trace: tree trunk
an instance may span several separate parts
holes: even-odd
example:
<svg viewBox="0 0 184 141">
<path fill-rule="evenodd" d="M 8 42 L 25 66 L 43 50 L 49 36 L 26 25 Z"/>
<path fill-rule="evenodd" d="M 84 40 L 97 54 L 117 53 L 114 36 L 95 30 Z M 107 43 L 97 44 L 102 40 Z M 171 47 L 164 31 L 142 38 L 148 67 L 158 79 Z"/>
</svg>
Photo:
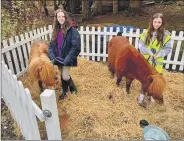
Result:
<svg viewBox="0 0 184 141">
<path fill-rule="evenodd" d="M 46 0 L 42 0 L 42 5 L 44 10 L 44 14 L 45 16 L 49 16 L 49 13 L 47 7 Z"/>
<path fill-rule="evenodd" d="M 74 14 L 75 2 L 74 0 L 70 0 L 70 11 L 73 15 Z"/>
<path fill-rule="evenodd" d="M 141 0 L 130 0 L 130 2 L 129 9 L 132 14 L 135 15 L 139 14 L 140 16 L 141 12 Z"/>
<path fill-rule="evenodd" d="M 113 0 L 113 13 L 114 15 L 118 13 L 118 0 Z"/>
<path fill-rule="evenodd" d="M 97 12 L 98 14 L 102 14 L 102 0 L 96 0 L 97 4 Z"/>
<path fill-rule="evenodd" d="M 85 0 L 86 1 L 82 1 L 82 14 L 84 15 L 84 19 L 87 20 L 88 20 L 92 17 L 90 16 L 91 14 L 91 9 L 90 11 L 89 1 Z"/>
</svg>

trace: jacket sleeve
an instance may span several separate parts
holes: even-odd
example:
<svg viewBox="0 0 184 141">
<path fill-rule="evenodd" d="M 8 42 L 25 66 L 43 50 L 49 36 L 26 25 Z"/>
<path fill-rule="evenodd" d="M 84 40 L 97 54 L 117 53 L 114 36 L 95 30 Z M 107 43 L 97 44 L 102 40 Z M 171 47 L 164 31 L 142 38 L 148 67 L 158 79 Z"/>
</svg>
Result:
<svg viewBox="0 0 184 141">
<path fill-rule="evenodd" d="M 48 56 L 51 61 L 53 61 L 54 60 L 56 56 L 55 55 L 55 51 L 56 43 L 53 41 L 51 41 L 49 47 L 48 52 Z"/>
<path fill-rule="evenodd" d="M 171 52 L 172 48 L 171 44 L 171 40 L 169 40 L 165 45 L 163 49 L 158 52 L 157 55 L 158 59 L 160 57 L 165 57 L 166 56 Z"/>
<path fill-rule="evenodd" d="M 71 37 L 72 35 L 71 40 L 71 44 L 70 42 L 71 47 L 69 51 L 69 52 L 65 58 L 63 63 L 66 64 L 72 60 L 78 58 L 76 57 L 80 54 L 81 48 L 81 41 L 79 32 L 76 30 L 78 29 L 72 28 L 71 33 L 72 31 L 71 35 L 72 33 Z"/>
<path fill-rule="evenodd" d="M 143 41 L 140 39 L 138 43 L 138 47 L 142 55 L 143 54 L 153 55 L 153 52 L 152 54 L 151 50 L 148 49 Z"/>
</svg>

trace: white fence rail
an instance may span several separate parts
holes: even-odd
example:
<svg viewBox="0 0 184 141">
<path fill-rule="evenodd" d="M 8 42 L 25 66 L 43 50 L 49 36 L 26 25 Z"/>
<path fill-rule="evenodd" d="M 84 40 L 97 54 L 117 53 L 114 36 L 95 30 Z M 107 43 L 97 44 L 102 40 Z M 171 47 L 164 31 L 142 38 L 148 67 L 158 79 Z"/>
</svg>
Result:
<svg viewBox="0 0 184 141">
<path fill-rule="evenodd" d="M 21 34 L 20 36 L 16 36 L 7 40 L 3 40 L 2 43 L 2 58 L 8 66 L 8 67 L 12 72 L 12 73 L 17 75 L 17 77 L 21 76 L 27 69 L 29 53 L 30 51 L 31 43 L 36 39 L 40 39 L 49 40 L 51 39 L 52 29 L 52 25 L 49 25 L 47 29 L 46 27 L 31 31 L 29 33 Z M 86 27 L 86 29 L 83 28 L 85 27 L 80 27 L 79 34 L 80 32 L 81 38 L 81 51 L 80 56 L 83 57 L 87 58 L 88 60 L 101 61 L 107 61 L 108 54 L 107 51 L 107 45 L 108 41 L 113 37 L 111 36 L 117 35 L 117 32 L 121 30 L 117 26 L 116 32 L 113 32 L 113 28 L 110 28 L 110 32 L 107 32 L 107 28 L 106 27 L 102 29 L 101 27 L 96 28 L 94 27 Z M 166 57 L 164 61 L 166 69 L 175 70 L 178 68 L 179 72 L 184 70 L 184 44 L 182 43 L 184 40 L 184 32 L 182 31 L 179 32 L 179 35 L 176 35 L 176 31 L 172 31 L 171 35 L 172 37 L 172 41 L 173 49 L 170 54 Z M 136 49 L 138 46 L 138 42 L 140 35 L 140 33 L 142 33 L 140 29 L 136 29 L 136 32 L 133 32 L 133 29 L 131 29 L 128 32 L 126 28 L 123 28 L 123 32 L 122 36 L 124 36 L 128 38 L 131 44 L 135 46 Z"/>
<path fill-rule="evenodd" d="M 55 93 L 54 90 L 47 90 L 47 89 L 41 94 L 41 98 L 43 113 L 42 111 L 35 103 L 32 99 L 30 93 L 29 89 L 24 89 L 23 85 L 21 81 L 17 81 L 17 79 L 16 75 L 12 75 L 12 74 L 11 70 L 8 70 L 8 67 L 2 61 L 1 65 L 2 75 L 2 97 L 9 109 L 13 118 L 17 123 L 20 128 L 22 133 L 26 140 L 40 140 L 40 133 L 38 127 L 36 116 L 42 121 L 45 121 L 47 133 L 47 136 L 49 140 L 61 140 L 61 134 L 57 108 L 56 101 Z M 47 117 L 45 113 L 46 110 L 51 112 L 51 117 Z"/>
</svg>

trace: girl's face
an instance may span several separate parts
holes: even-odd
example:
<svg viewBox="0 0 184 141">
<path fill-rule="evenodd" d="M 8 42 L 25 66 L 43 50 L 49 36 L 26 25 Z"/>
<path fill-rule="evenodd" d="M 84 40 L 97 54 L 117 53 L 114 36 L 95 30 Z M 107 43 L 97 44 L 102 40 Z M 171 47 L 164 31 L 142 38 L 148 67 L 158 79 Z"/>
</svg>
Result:
<svg viewBox="0 0 184 141">
<path fill-rule="evenodd" d="M 162 19 L 160 18 L 155 18 L 153 21 L 153 26 L 155 30 L 157 30 L 161 27 L 162 23 Z"/>
<path fill-rule="evenodd" d="M 65 14 L 63 12 L 59 12 L 58 14 L 57 12 L 57 19 L 60 24 L 63 25 L 65 21 Z"/>
</svg>

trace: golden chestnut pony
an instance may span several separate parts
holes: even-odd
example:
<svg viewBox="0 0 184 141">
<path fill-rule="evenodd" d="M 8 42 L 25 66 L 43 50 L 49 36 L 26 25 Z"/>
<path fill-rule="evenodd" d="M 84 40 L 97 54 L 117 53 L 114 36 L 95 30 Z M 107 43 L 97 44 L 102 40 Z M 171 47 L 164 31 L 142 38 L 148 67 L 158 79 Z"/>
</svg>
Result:
<svg viewBox="0 0 184 141">
<path fill-rule="evenodd" d="M 131 45 L 130 44 L 128 39 L 124 37 L 120 36 L 116 36 L 111 39 L 108 45 L 108 64 L 109 70 L 112 74 L 113 77 L 115 72 L 117 77 L 117 81 L 116 83 L 118 86 L 123 77 L 127 78 L 126 79 L 126 89 L 127 93 L 130 93 L 130 86 L 133 80 L 136 79 L 140 81 L 142 83 L 143 87 L 143 91 L 149 95 L 147 96 L 151 96 L 159 103 L 164 103 L 163 97 L 163 93 L 166 86 L 166 82 L 164 77 L 163 74 L 157 72 L 155 68 L 147 62 L 143 55 L 138 52 L 136 48 Z"/>
<path fill-rule="evenodd" d="M 42 40 L 38 40 L 32 43 L 29 59 L 28 72 L 28 73 L 32 79 L 33 78 L 34 80 L 38 80 L 39 86 L 42 92 L 43 88 L 42 83 L 43 83 L 47 86 L 51 87 L 55 87 L 58 81 L 57 80 L 57 67 L 56 67 L 53 65 L 48 57 L 48 52 L 49 42 L 47 41 Z"/>
</svg>

